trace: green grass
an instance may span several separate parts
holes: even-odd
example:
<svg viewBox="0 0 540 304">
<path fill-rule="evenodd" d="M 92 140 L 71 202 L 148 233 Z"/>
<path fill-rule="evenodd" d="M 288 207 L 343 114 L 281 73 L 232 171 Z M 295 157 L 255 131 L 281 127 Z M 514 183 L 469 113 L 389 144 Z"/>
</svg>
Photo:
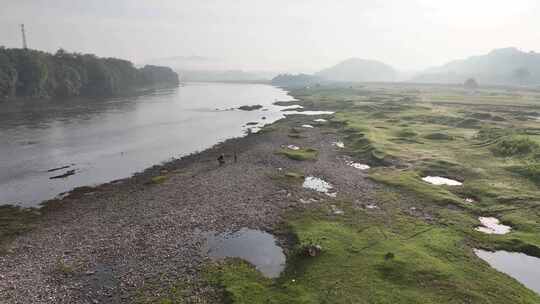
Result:
<svg viewBox="0 0 540 304">
<path fill-rule="evenodd" d="M 524 156 L 536 151 L 540 148 L 540 145 L 536 142 L 532 140 L 527 136 L 511 136 L 503 139 L 494 146 L 492 150 L 495 155 L 505 157 Z"/>
<path fill-rule="evenodd" d="M 286 149 L 282 149 L 276 152 L 278 154 L 283 155 L 293 160 L 302 161 L 313 160 L 317 159 L 318 153 L 319 152 L 315 149 L 311 148 L 301 148 L 303 149 L 296 150 Z"/>
<path fill-rule="evenodd" d="M 451 136 L 445 133 L 437 132 L 432 132 L 434 133 L 430 133 L 424 136 L 424 138 L 431 140 L 451 140 L 455 139 Z"/>
<path fill-rule="evenodd" d="M 472 248 L 515 251 L 540 257 L 540 193 L 537 187 L 540 169 L 538 148 L 540 136 L 535 123 L 523 118 L 537 110 L 538 94 L 526 92 L 511 94 L 501 91 L 483 91 L 474 97 L 455 89 L 435 87 L 406 90 L 397 86 L 380 85 L 374 88 L 369 86 L 344 88 L 326 87 L 293 91 L 293 95 L 305 105 L 337 112 L 329 125 L 344 139 L 347 153 L 359 160 L 379 167 L 370 171 L 370 179 L 383 186 L 376 195 L 380 210 L 368 212 L 343 202 L 339 207 L 345 211 L 345 216 L 332 216 L 327 206 L 289 214 L 285 225 L 297 241 L 289 256 L 286 272 L 277 280 L 265 279 L 249 265 L 238 261 L 222 264 L 208 273 L 215 285 L 223 287 L 230 303 L 540 303 L 539 296 L 505 275 L 496 271 L 473 254 Z M 474 230 L 479 224 L 478 216 L 494 216 L 513 228 L 508 235 L 487 235 Z M 435 186 L 420 180 L 425 175 L 442 176 L 462 181 L 464 185 L 455 187 Z M 311 259 L 297 254 L 301 245 L 314 240 L 322 246 L 323 254 Z M 466 197 L 474 199 L 474 203 L 465 202 Z"/>
<path fill-rule="evenodd" d="M 399 171 L 384 169 L 379 169 L 377 170 L 372 170 L 370 174 L 370 178 L 378 182 L 398 188 L 404 191 L 411 192 L 425 200 L 427 200 L 437 204 L 448 204 L 463 205 L 464 198 L 463 200 L 445 188 L 447 187 L 435 186 L 423 181 L 417 173 L 410 171 Z"/>
<path fill-rule="evenodd" d="M 161 184 L 168 180 L 169 178 L 168 176 L 164 175 L 158 175 L 160 176 L 155 176 L 151 178 L 151 183 L 154 184 Z"/>
<path fill-rule="evenodd" d="M 468 246 L 464 235 L 459 231 L 443 226 L 433 226 L 401 213 L 393 209 L 390 222 L 385 216 L 374 216 L 345 203 L 340 206 L 346 210 L 345 217 L 331 217 L 325 208 L 302 212 L 289 217 L 288 227 L 298 240 L 298 244 L 318 239 L 323 250 L 319 257 L 307 257 L 296 254 L 289 256 L 285 273 L 277 280 L 266 279 L 250 265 L 237 260 L 231 260 L 227 263 L 210 266 L 207 271 L 208 280 L 214 285 L 223 288 L 228 303 L 423 303 L 538 303 L 540 297 L 507 276 L 492 269 L 476 257 Z"/>
</svg>

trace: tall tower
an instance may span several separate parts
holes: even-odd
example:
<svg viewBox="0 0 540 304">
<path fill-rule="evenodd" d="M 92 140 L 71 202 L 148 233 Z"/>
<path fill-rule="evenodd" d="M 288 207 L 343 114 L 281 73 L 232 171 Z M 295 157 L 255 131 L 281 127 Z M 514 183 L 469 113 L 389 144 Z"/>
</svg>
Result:
<svg viewBox="0 0 540 304">
<path fill-rule="evenodd" d="M 27 49 L 27 43 L 25 29 L 24 24 L 19 25 L 21 26 L 22 40 L 23 44 L 23 48 L 26 49 Z"/>
</svg>

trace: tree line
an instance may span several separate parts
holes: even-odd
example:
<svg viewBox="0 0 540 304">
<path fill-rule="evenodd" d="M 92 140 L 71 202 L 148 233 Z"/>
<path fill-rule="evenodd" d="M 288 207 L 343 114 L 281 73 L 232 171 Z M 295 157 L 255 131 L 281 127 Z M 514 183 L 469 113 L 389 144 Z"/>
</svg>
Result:
<svg viewBox="0 0 540 304">
<path fill-rule="evenodd" d="M 167 67 L 153 66 L 148 65 L 138 69 L 130 61 L 114 58 L 101 58 L 91 54 L 70 53 L 61 49 L 52 54 L 36 50 L 22 49 L 13 49 L 0 47 L 0 101 L 18 97 L 29 98 L 65 98 L 79 96 L 111 96 L 118 95 L 139 87 L 147 87 L 164 84 L 177 85 L 179 81 L 178 76 L 173 70 Z"/>
</svg>

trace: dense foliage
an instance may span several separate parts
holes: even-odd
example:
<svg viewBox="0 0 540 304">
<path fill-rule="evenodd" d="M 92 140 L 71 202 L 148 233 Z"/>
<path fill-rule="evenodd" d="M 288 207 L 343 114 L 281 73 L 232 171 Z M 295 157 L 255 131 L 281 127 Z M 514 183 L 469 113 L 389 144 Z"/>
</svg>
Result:
<svg viewBox="0 0 540 304">
<path fill-rule="evenodd" d="M 0 100 L 18 97 L 39 98 L 86 96 L 109 96 L 119 94 L 134 88 L 144 86 L 152 86 L 158 84 L 179 84 L 178 75 L 168 67 L 148 66 L 138 69 L 129 61 L 113 58 L 102 58 L 89 54 L 70 53 L 60 50 L 54 54 L 33 50 L 0 48 Z"/>
</svg>

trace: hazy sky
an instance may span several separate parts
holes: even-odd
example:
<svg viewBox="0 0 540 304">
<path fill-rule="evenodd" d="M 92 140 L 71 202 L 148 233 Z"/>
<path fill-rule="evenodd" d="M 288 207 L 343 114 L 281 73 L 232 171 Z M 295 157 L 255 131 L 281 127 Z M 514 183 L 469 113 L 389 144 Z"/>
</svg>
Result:
<svg viewBox="0 0 540 304">
<path fill-rule="evenodd" d="M 102 56 L 114 56 L 141 62 L 153 58 L 176 56 L 203 56 L 226 62 L 232 67 L 247 69 L 304 71 L 308 72 L 328 66 L 350 57 L 380 60 L 401 69 L 419 69 L 444 63 L 449 60 L 485 53 L 494 48 L 513 46 L 526 50 L 540 50 L 540 1 L 536 0 L 387 0 L 373 1 L 349 0 L 138 0 L 0 0 L 0 44 L 9 47 L 21 47 L 19 24 L 25 22 L 30 48 L 53 51 L 61 47 L 71 51 L 89 52 Z"/>
</svg>

